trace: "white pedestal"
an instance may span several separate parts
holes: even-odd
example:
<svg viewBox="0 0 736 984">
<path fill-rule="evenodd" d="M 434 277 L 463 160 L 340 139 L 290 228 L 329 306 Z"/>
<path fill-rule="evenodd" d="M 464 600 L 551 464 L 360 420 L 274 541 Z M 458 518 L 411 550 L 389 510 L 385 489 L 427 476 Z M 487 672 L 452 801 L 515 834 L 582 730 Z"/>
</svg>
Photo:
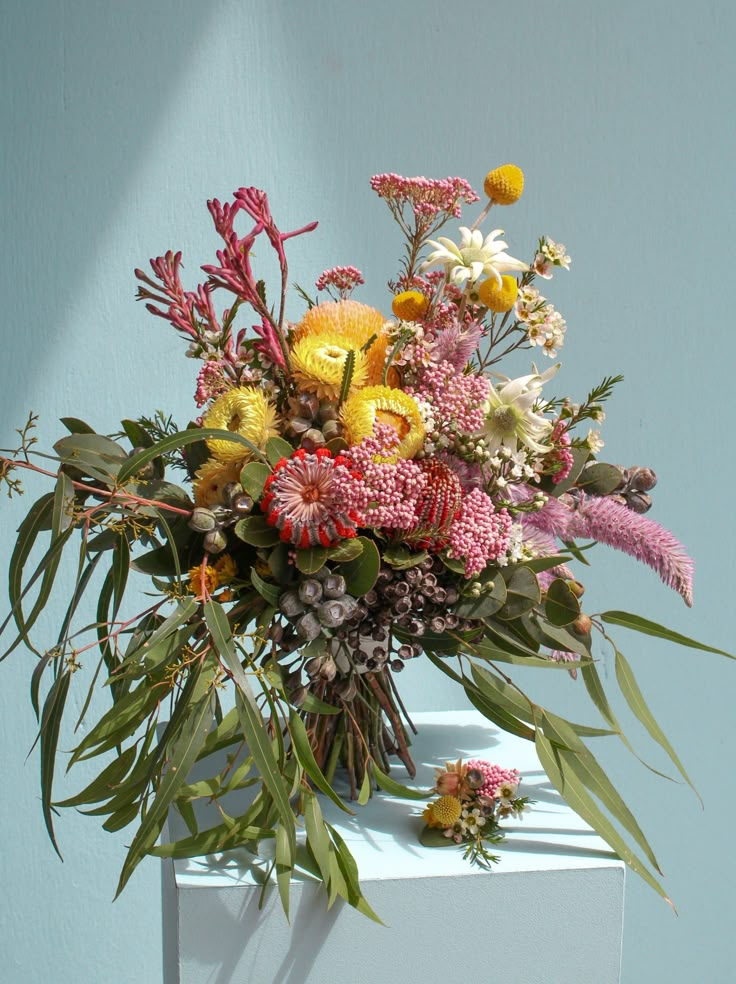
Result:
<svg viewBox="0 0 736 984">
<path fill-rule="evenodd" d="M 264 909 L 257 908 L 261 890 L 244 855 L 174 862 L 178 916 L 179 984 L 444 984 L 458 980 L 502 981 L 506 984 L 617 984 L 620 977 L 623 912 L 624 865 L 560 798 L 543 775 L 532 744 L 497 731 L 477 712 L 418 713 L 414 718 L 420 732 L 411 748 L 417 767 L 416 785 L 426 789 L 434 783 L 434 768 L 456 758 L 480 757 L 522 771 L 521 793 L 536 801 L 521 822 L 505 824 L 507 839 L 495 852 L 503 859 L 491 874 L 470 867 L 459 848 L 429 849 L 418 843 L 423 803 L 396 800 L 379 793 L 352 818 L 322 801 L 323 812 L 348 844 L 357 861 L 366 898 L 389 928 L 380 927 L 338 900 L 327 913 L 325 891 L 313 882 L 292 883 L 291 927 L 284 916 L 274 887 L 268 889 Z M 394 772 L 404 782 L 403 767 Z"/>
</svg>

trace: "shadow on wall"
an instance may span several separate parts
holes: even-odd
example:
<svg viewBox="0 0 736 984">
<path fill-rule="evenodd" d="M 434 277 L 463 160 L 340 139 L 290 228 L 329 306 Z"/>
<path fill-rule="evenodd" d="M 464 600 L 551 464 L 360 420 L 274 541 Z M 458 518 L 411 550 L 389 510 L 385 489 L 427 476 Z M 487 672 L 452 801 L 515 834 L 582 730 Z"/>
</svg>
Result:
<svg viewBox="0 0 736 984">
<path fill-rule="evenodd" d="M 124 5 L 87 3 L 44 3 L 42 17 L 36 4 L 6 4 L 3 11 L 3 56 L 0 62 L 3 98 L 0 108 L 0 125 L 4 136 L 0 151 L 2 224 L 6 245 L 0 278 L 5 314 L 0 330 L 7 374 L 0 387 L 0 412 L 2 416 L 19 391 L 11 384 L 18 365 L 33 367 L 33 373 L 51 372 L 55 353 L 64 342 L 67 317 L 93 266 L 112 217 L 130 192 L 129 183 L 139 180 L 137 165 L 156 136 L 168 105 L 191 65 L 193 53 L 216 3 L 191 0 L 166 0 L 153 4 L 145 0 L 130 0 Z"/>
</svg>

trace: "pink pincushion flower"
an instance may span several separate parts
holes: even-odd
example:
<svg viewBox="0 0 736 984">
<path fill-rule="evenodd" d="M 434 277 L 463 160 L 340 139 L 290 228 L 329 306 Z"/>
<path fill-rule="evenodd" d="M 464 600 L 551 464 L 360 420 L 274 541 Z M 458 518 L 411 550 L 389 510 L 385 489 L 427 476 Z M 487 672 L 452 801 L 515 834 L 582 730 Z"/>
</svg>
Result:
<svg viewBox="0 0 736 984">
<path fill-rule="evenodd" d="M 512 521 L 511 517 L 505 509 L 496 511 L 493 503 L 487 494 L 480 489 L 472 489 L 463 500 L 458 513 L 449 530 L 448 556 L 465 560 L 464 576 L 467 580 L 476 576 L 492 561 L 501 558 L 508 550 Z"/>
<path fill-rule="evenodd" d="M 515 769 L 506 769 L 485 760 L 471 759 L 466 764 L 467 771 L 475 770 L 481 773 L 483 777 L 483 784 L 476 790 L 479 795 L 491 798 L 497 798 L 500 787 L 511 786 L 515 790 L 520 781 L 520 772 Z"/>
<path fill-rule="evenodd" d="M 328 450 L 320 449 L 311 454 L 300 448 L 289 459 L 282 458 L 266 481 L 261 506 L 268 523 L 278 529 L 282 540 L 303 548 L 311 546 L 334 546 L 342 538 L 354 537 L 362 519 L 351 503 L 350 489 L 357 479 L 341 455 L 333 458 Z"/>
</svg>

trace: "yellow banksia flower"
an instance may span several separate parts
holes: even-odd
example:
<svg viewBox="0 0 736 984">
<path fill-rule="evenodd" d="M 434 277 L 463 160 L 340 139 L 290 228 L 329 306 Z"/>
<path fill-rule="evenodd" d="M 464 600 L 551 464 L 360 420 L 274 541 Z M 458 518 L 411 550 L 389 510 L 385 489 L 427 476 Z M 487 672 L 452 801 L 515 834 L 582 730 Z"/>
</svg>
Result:
<svg viewBox="0 0 736 984">
<path fill-rule="evenodd" d="M 452 827 L 460 818 L 462 811 L 462 803 L 456 796 L 445 795 L 427 805 L 423 812 L 423 817 L 430 828 L 441 828 L 446 829 Z"/>
<path fill-rule="evenodd" d="M 217 560 L 214 565 L 218 575 L 219 583 L 225 584 L 231 581 L 236 577 L 238 572 L 236 563 L 229 554 L 222 554 Z"/>
<path fill-rule="evenodd" d="M 198 595 L 201 593 L 202 581 L 202 564 L 199 564 L 189 570 L 189 584 L 188 589 L 191 594 Z M 210 594 L 214 592 L 220 583 L 219 575 L 214 566 L 206 565 L 204 573 L 204 583 L 206 592 Z"/>
<path fill-rule="evenodd" d="M 366 385 L 376 384 L 381 381 L 389 337 L 384 332 L 385 318 L 379 310 L 352 300 L 344 300 L 315 305 L 307 312 L 301 322 L 293 329 L 291 337 L 292 352 L 300 340 L 308 336 L 320 335 L 325 336 L 329 333 L 335 333 L 339 336 L 341 345 L 347 350 L 352 349 L 357 352 L 363 348 L 374 335 L 374 340 L 364 354 L 367 374 Z"/>
<path fill-rule="evenodd" d="M 346 359 L 350 350 L 354 350 L 355 356 L 350 392 L 366 385 L 368 381 L 368 362 L 366 354 L 362 352 L 358 343 L 347 339 L 337 331 L 327 331 L 304 336 L 294 344 L 291 352 L 290 361 L 295 380 L 301 390 L 316 394 L 319 399 L 335 401 L 339 398 Z"/>
<path fill-rule="evenodd" d="M 514 306 L 518 293 L 518 284 L 515 278 L 505 274 L 501 279 L 501 287 L 494 278 L 489 278 L 482 282 L 477 288 L 479 299 L 484 306 L 496 313 L 507 312 Z"/>
<path fill-rule="evenodd" d="M 426 313 L 429 306 L 429 299 L 418 290 L 406 290 L 394 296 L 392 303 L 392 311 L 397 318 L 407 321 L 413 321 L 423 317 Z"/>
<path fill-rule="evenodd" d="M 522 195 L 524 186 L 524 174 L 518 166 L 511 164 L 505 164 L 489 172 L 486 176 L 484 183 L 484 189 L 489 198 L 496 204 L 503 205 L 512 204 L 519 200 Z"/>
<path fill-rule="evenodd" d="M 214 505 L 224 503 L 223 489 L 231 482 L 239 482 L 241 472 L 244 461 L 242 457 L 237 460 L 224 462 L 216 458 L 211 458 L 197 471 L 193 482 L 194 500 L 196 506 L 211 508 Z"/>
<path fill-rule="evenodd" d="M 364 438 L 373 436 L 375 423 L 389 424 L 397 431 L 399 442 L 394 457 L 408 459 L 413 457 L 423 445 L 426 433 L 418 406 L 414 398 L 403 391 L 385 386 L 370 386 L 356 392 L 343 404 L 340 416 L 345 429 L 343 436 L 349 445 L 356 445 Z"/>
<path fill-rule="evenodd" d="M 203 418 L 203 427 L 228 430 L 245 438 L 260 449 L 264 448 L 267 441 L 274 436 L 278 436 L 275 407 L 261 390 L 250 386 L 234 388 L 217 398 Z M 212 454 L 221 461 L 243 460 L 252 454 L 244 445 L 223 439 L 209 439 L 206 443 Z"/>
</svg>

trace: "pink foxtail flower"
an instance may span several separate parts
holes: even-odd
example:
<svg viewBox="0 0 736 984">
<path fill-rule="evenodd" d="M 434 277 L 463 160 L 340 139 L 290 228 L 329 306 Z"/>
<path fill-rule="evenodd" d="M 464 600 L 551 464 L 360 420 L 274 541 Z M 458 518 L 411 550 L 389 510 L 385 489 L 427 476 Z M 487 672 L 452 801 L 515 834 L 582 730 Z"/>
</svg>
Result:
<svg viewBox="0 0 736 984">
<path fill-rule="evenodd" d="M 680 594 L 688 606 L 692 606 L 692 594 L 694 563 L 678 540 L 667 530 L 654 521 L 636 513 L 609 497 L 588 496 L 582 493 L 575 510 L 569 510 L 560 502 L 552 500 L 533 519 L 531 514 L 527 520 L 564 540 L 579 538 L 593 539 L 626 553 L 646 564 L 658 573 L 663 582 Z"/>
</svg>

